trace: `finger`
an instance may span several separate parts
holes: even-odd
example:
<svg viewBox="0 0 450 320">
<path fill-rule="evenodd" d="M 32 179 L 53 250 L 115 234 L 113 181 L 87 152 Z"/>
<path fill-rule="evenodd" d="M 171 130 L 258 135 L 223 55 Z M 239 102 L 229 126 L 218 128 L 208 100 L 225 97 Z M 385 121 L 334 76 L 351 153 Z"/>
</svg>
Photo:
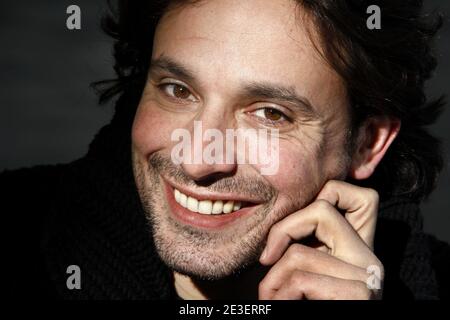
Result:
<svg viewBox="0 0 450 320">
<path fill-rule="evenodd" d="M 366 270 L 347 263 L 321 251 L 299 244 L 292 244 L 283 256 L 270 270 L 259 285 L 259 295 L 261 299 L 270 299 L 289 279 L 292 273 L 297 270 L 318 274 L 322 274 L 338 278 L 350 280 L 357 280 L 366 282 L 369 276 Z"/>
<path fill-rule="evenodd" d="M 367 300 L 375 298 L 374 292 L 370 290 L 364 282 L 353 280 L 346 280 L 318 274 L 311 273 L 303 271 L 295 271 L 287 282 L 273 295 L 272 299 L 277 300 L 298 300 L 302 299 L 317 300 Z"/>
<path fill-rule="evenodd" d="M 340 209 L 345 210 L 345 217 L 365 242 L 373 249 L 373 242 L 375 233 L 378 209 L 378 204 L 379 200 L 378 193 L 372 189 L 359 187 L 342 181 L 330 180 L 324 186 L 315 199 L 321 199 L 329 202 Z"/>
<path fill-rule="evenodd" d="M 344 217 L 328 202 L 324 200 L 316 200 L 307 207 L 292 214 L 274 225 L 269 232 L 266 247 L 259 261 L 265 265 L 270 265 L 278 261 L 287 249 L 290 243 L 304 238 L 308 236 L 313 235 L 329 248 L 329 253 L 349 263 L 364 268 L 375 262 L 371 251 Z"/>
</svg>

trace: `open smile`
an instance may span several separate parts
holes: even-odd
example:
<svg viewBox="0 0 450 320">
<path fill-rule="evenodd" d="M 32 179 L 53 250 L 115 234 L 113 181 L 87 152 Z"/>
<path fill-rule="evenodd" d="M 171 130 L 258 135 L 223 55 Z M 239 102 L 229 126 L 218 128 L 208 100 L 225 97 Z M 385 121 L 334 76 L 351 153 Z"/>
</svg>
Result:
<svg viewBox="0 0 450 320">
<path fill-rule="evenodd" d="M 246 197 L 238 194 L 224 194 L 214 193 L 207 191 L 200 193 L 195 192 L 184 187 L 174 185 L 163 178 L 165 186 L 166 195 L 172 215 L 179 221 L 193 226 L 210 229 L 214 229 L 221 228 L 254 211 L 262 201 L 258 199 L 250 197 Z"/>
</svg>

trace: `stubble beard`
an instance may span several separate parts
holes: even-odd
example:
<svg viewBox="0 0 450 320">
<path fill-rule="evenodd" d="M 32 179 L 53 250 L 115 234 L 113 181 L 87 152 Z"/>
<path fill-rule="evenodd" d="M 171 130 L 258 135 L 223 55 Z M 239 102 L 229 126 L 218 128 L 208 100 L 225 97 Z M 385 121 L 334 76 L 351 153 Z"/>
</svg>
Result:
<svg viewBox="0 0 450 320">
<path fill-rule="evenodd" d="M 231 227 L 215 231 L 200 229 L 180 223 L 172 218 L 161 179 L 161 175 L 168 176 L 185 185 L 187 179 L 180 169 L 176 169 L 169 159 L 157 153 L 151 155 L 148 162 L 140 161 L 138 155 L 133 151 L 133 169 L 137 187 L 145 214 L 151 228 L 155 246 L 160 257 L 169 268 L 194 279 L 205 280 L 216 280 L 240 273 L 257 262 L 264 247 L 267 234 L 275 219 L 269 215 L 271 211 L 276 198 L 273 190 L 268 186 L 262 186 L 261 181 L 245 182 L 246 185 L 259 185 L 271 200 L 264 204 L 254 213 Z M 242 180 L 232 185 L 242 185 Z"/>
</svg>

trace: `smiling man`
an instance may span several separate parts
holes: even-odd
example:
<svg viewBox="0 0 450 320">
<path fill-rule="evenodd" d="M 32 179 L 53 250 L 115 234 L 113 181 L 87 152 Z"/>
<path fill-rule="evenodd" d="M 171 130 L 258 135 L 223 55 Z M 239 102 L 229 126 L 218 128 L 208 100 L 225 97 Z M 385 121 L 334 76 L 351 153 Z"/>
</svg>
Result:
<svg viewBox="0 0 450 320">
<path fill-rule="evenodd" d="M 8 198 L 13 203 L 25 184 L 33 194 L 33 210 L 46 212 L 37 218 L 40 225 L 40 275 L 45 293 L 64 298 L 153 298 L 214 299 L 218 298 L 319 299 L 438 298 L 448 294 L 441 269 L 448 256 L 448 246 L 423 233 L 418 205 L 431 191 L 442 164 L 438 143 L 423 127 L 433 121 L 442 102 L 427 102 L 422 87 L 435 65 L 428 44 L 438 26 L 425 24 L 420 17 L 421 3 L 406 7 L 390 0 L 387 8 L 380 2 L 383 29 L 368 30 L 366 24 L 368 3 L 362 1 L 224 0 L 198 1 L 160 1 L 155 4 L 119 3 L 119 18 L 106 24 L 117 41 L 115 52 L 118 80 L 103 92 L 103 100 L 121 92 L 113 121 L 98 134 L 85 157 L 70 164 L 2 173 L 2 185 L 9 187 Z M 238 161 L 252 143 L 259 149 L 267 143 L 271 155 L 254 161 Z M 194 138 L 182 151 L 181 161 L 173 161 L 177 129 Z M 81 271 L 81 290 L 67 288 L 67 266 L 78 265 Z M 214 162 L 204 158 L 203 149 L 211 150 L 212 132 L 225 139 L 214 146 Z M 235 143 L 245 130 L 266 133 L 243 144 Z M 27 204 L 14 203 L 13 208 L 29 215 Z M 266 163 L 276 164 L 268 175 L 262 169 Z M 186 155 L 200 155 L 200 161 L 188 161 Z"/>
</svg>

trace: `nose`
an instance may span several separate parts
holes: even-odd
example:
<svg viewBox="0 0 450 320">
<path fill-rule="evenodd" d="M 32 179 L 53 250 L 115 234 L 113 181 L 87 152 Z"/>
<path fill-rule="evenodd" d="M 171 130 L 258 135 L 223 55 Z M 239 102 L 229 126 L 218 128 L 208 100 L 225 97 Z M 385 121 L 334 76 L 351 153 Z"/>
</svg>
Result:
<svg viewBox="0 0 450 320">
<path fill-rule="evenodd" d="M 185 172 L 192 180 L 200 182 L 203 181 L 214 181 L 219 179 L 222 177 L 229 176 L 233 175 L 236 170 L 236 164 L 211 164 L 213 165 L 205 164 L 182 164 L 183 169 Z"/>
<path fill-rule="evenodd" d="M 237 168 L 236 154 L 234 148 L 230 143 L 234 145 L 234 140 L 226 142 L 226 132 L 227 122 L 224 118 L 212 115 L 208 117 L 205 113 L 203 117 L 193 122 L 191 130 L 191 161 L 185 161 L 180 165 L 184 171 L 189 177 L 195 181 L 213 181 L 225 176 L 231 176 L 236 172 Z"/>
</svg>

